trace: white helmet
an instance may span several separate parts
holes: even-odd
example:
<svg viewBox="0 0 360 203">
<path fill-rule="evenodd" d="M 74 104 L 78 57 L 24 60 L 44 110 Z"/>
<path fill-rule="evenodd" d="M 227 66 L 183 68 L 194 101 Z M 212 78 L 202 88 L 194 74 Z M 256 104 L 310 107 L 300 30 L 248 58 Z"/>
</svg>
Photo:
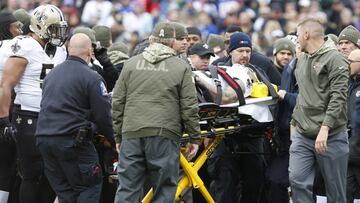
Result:
<svg viewBox="0 0 360 203">
<path fill-rule="evenodd" d="M 31 31 L 32 31 L 41 38 L 49 42 L 53 45 L 58 46 L 62 46 L 66 40 L 67 23 L 60 9 L 53 5 L 48 4 L 42 5 L 36 8 L 33 12 L 31 16 L 31 22 L 29 27 Z"/>
</svg>

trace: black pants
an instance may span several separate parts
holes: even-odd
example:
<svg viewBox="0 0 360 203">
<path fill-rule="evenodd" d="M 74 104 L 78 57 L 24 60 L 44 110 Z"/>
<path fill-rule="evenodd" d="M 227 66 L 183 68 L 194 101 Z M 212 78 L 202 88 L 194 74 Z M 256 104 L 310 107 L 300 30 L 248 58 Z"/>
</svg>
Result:
<svg viewBox="0 0 360 203">
<path fill-rule="evenodd" d="M 269 203 L 289 203 L 290 199 L 289 198 L 288 187 L 290 186 L 289 179 L 289 174 L 288 170 L 289 164 L 289 148 L 291 143 L 290 140 L 289 130 L 280 130 L 279 133 L 279 152 L 269 151 L 270 155 L 269 159 L 267 160 L 266 175 L 266 181 L 264 193 L 264 202 Z"/>
<path fill-rule="evenodd" d="M 354 199 L 360 199 L 360 166 L 350 165 L 348 166 L 347 185 L 347 201 L 348 203 L 352 203 Z"/>
<path fill-rule="evenodd" d="M 16 169 L 16 150 L 15 143 L 13 142 L 9 142 L 1 140 L 0 141 L 0 190 L 9 192 L 11 188 L 12 177 L 14 177 Z"/>
<path fill-rule="evenodd" d="M 35 134 L 38 114 L 34 112 L 20 110 L 18 106 L 14 106 L 13 115 L 12 120 L 14 124 L 18 131 L 16 138 L 16 147 L 18 155 L 19 161 L 19 168 L 22 179 L 21 186 L 20 184 L 19 199 L 20 203 L 46 203 L 53 202 L 55 198 L 55 195 L 43 173 L 43 162 L 40 153 L 36 147 L 35 140 Z"/>
<path fill-rule="evenodd" d="M 37 143 L 45 164 L 45 173 L 52 187 L 55 191 L 58 197 L 60 203 L 82 203 L 99 202 L 102 183 L 102 171 L 99 162 L 97 153 L 93 144 L 90 140 L 78 146 L 74 146 L 74 142 L 72 136 L 44 137 L 37 137 Z"/>
<path fill-rule="evenodd" d="M 263 188 L 264 178 L 265 180 L 264 169 L 265 165 L 264 156 L 256 153 L 263 153 L 263 138 L 260 137 L 256 138 L 252 138 L 238 142 L 235 144 L 227 143 L 226 145 L 232 145 L 230 149 L 224 144 L 216 149 L 224 151 L 221 153 L 216 153 L 217 157 L 209 159 L 208 163 L 209 173 L 213 180 L 210 186 L 210 192 L 216 202 L 223 203 L 241 202 L 244 203 L 255 203 L 259 202 L 261 193 Z M 240 154 L 232 154 L 233 149 Z"/>
</svg>

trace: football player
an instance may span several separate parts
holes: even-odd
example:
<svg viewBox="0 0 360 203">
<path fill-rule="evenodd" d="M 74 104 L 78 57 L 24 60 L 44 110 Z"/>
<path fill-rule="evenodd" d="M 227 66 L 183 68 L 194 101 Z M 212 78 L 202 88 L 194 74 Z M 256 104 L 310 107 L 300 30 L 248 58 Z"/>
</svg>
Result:
<svg viewBox="0 0 360 203">
<path fill-rule="evenodd" d="M 0 137 L 0 203 L 7 202 L 12 185 L 14 183 L 13 178 L 16 172 L 15 168 L 16 158 L 16 151 L 15 144 L 12 139 L 9 140 L 3 137 Z M 11 39 L 21 34 L 21 23 L 17 20 L 13 14 L 7 11 L 2 11 L 0 14 L 0 76 L 1 76 L 3 68 L 7 53 L 9 49 L 9 45 L 11 41 Z"/>
<path fill-rule="evenodd" d="M 3 72 L 0 84 L 0 132 L 3 137 L 15 138 L 19 162 L 20 173 L 22 178 L 19 194 L 19 201 L 28 203 L 37 202 L 53 202 L 55 198 L 55 194 L 51 189 L 43 173 L 43 165 L 40 154 L 37 149 L 34 137 L 42 92 L 42 82 L 48 72 L 56 65 L 64 61 L 67 55 L 64 47 L 62 47 L 66 39 L 67 24 L 61 11 L 55 6 L 46 4 L 38 7 L 33 11 L 31 16 L 30 29 L 32 32 L 25 36 L 18 36 L 13 39 L 9 45 L 10 52 L 4 66 Z M 12 115 L 12 124 L 9 120 L 9 107 L 11 103 L 11 92 L 14 87 L 16 95 Z"/>
</svg>

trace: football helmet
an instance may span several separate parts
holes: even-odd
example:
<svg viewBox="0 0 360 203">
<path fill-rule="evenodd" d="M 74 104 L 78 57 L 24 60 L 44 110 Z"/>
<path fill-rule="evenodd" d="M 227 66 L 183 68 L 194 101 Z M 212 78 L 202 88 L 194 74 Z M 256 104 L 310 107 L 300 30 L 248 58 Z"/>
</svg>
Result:
<svg viewBox="0 0 360 203">
<path fill-rule="evenodd" d="M 45 40 L 55 46 L 62 46 L 66 40 L 67 34 L 67 30 L 68 26 L 62 13 L 60 9 L 53 5 L 47 4 L 46 5 L 42 5 L 36 8 L 33 12 L 31 16 L 31 20 L 29 28 L 33 32 L 41 38 Z"/>
</svg>

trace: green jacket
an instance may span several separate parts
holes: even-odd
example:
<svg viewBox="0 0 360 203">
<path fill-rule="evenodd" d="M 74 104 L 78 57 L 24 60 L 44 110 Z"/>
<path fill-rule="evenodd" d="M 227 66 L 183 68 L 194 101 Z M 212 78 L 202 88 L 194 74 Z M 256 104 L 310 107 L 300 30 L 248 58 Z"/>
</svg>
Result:
<svg viewBox="0 0 360 203">
<path fill-rule="evenodd" d="M 120 143 L 122 139 L 136 138 L 152 136 L 164 136 L 178 141 L 182 135 L 184 126 L 190 138 L 190 142 L 199 144 L 200 138 L 200 133 L 198 109 L 198 105 L 195 86 L 192 77 L 191 67 L 182 60 L 175 56 L 176 52 L 172 49 L 162 44 L 153 43 L 141 54 L 131 58 L 125 62 L 123 69 L 113 91 L 112 106 L 113 104 L 113 124 L 116 137 L 116 142 Z"/>
<path fill-rule="evenodd" d="M 296 79 L 299 87 L 299 93 L 294 111 L 292 116 L 293 120 L 291 122 L 296 128 L 298 132 L 310 138 L 316 139 L 318 133 L 322 125 L 330 127 L 329 135 L 335 134 L 346 128 L 347 120 L 346 112 L 347 108 L 346 100 L 347 96 L 349 76 L 349 65 L 346 59 L 338 52 L 334 43 L 330 40 L 326 40 L 319 50 L 312 54 L 304 54 L 298 59 L 297 68 L 295 72 Z"/>
</svg>

